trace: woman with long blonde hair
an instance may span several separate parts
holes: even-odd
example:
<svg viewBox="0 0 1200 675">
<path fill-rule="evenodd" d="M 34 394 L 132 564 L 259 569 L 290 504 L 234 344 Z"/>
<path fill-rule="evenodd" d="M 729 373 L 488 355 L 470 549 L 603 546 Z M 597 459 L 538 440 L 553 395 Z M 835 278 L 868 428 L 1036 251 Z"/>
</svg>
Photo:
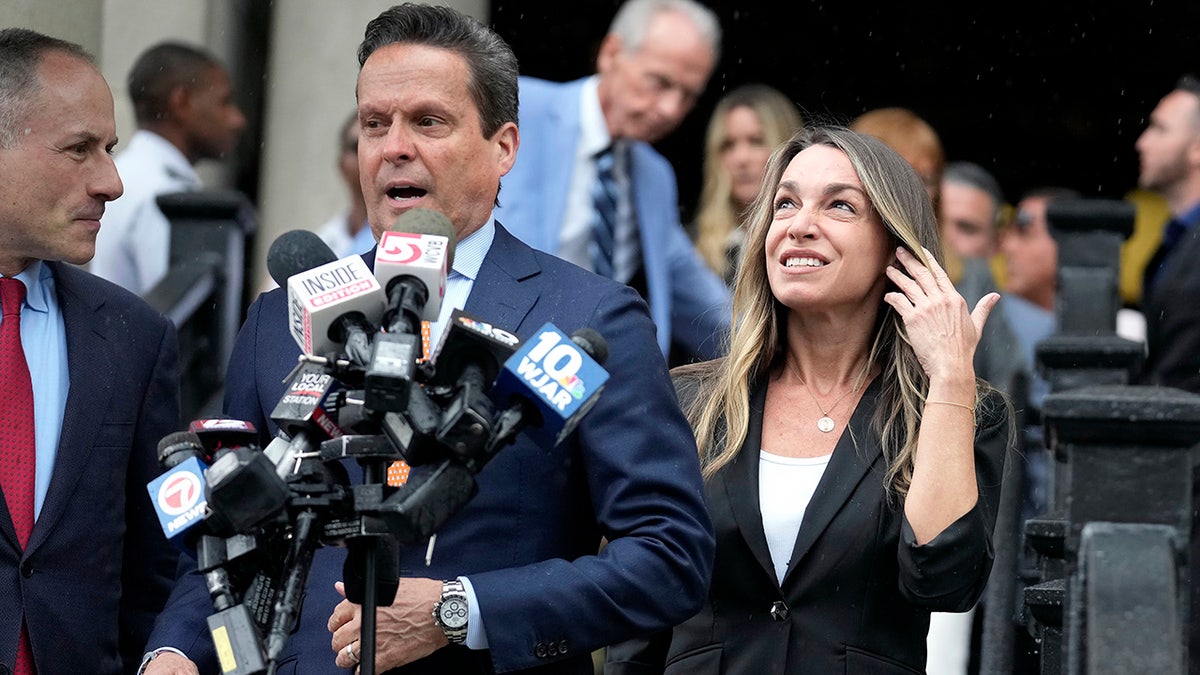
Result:
<svg viewBox="0 0 1200 675">
<path fill-rule="evenodd" d="M 654 663 L 648 670 L 672 673 L 923 673 L 929 612 L 968 610 L 980 596 L 992 563 L 991 537 L 1011 430 L 1009 406 L 1003 396 L 973 374 L 972 357 L 981 330 L 999 296 L 987 295 L 971 312 L 941 268 L 937 220 L 920 178 L 908 163 L 879 140 L 836 126 L 801 131 L 773 154 L 747 226 L 745 252 L 734 291 L 734 323 L 728 357 L 675 369 L 676 387 L 697 438 L 718 545 L 709 601 L 702 613 L 674 629 L 662 663 L 626 644 L 610 653 L 611 673 L 637 670 L 621 665 Z"/>
</svg>

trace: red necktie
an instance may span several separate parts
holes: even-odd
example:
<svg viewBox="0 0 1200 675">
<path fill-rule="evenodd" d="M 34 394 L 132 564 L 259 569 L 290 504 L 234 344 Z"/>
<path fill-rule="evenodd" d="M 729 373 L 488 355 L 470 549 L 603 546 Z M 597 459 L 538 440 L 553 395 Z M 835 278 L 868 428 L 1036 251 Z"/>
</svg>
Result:
<svg viewBox="0 0 1200 675">
<path fill-rule="evenodd" d="M 0 324 L 0 389 L 7 403 L 0 407 L 0 426 L 5 432 L 0 438 L 0 484 L 17 537 L 23 550 L 27 544 L 34 522 L 35 445 L 33 400 L 31 379 L 20 336 L 20 314 L 26 291 L 23 282 L 12 278 L 0 278 L 0 307 L 4 313 Z M 23 620 L 14 672 L 18 675 L 31 675 L 35 672 L 27 632 Z"/>
</svg>

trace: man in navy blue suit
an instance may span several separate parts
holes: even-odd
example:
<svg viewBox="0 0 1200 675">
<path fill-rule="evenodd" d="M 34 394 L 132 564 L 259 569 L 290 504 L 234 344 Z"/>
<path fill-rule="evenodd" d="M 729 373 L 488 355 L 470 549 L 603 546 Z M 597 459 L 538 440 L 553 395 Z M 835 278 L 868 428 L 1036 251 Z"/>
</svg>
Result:
<svg viewBox="0 0 1200 675">
<path fill-rule="evenodd" d="M 440 319 L 433 325 L 434 339 L 455 307 L 528 339 L 548 320 L 568 334 L 589 326 L 608 338 L 610 379 L 596 406 L 562 444 L 546 449 L 522 435 L 478 473 L 479 494 L 440 529 L 429 560 L 424 544 L 400 551 L 401 581 L 392 606 L 378 610 L 377 669 L 408 673 L 592 673 L 591 652 L 605 645 L 672 626 L 697 611 L 706 595 L 715 542 L 704 504 L 694 438 L 677 405 L 645 302 L 628 286 L 595 275 L 522 244 L 491 216 L 502 176 L 512 167 L 518 148 L 516 60 L 509 47 L 489 29 L 450 8 L 406 4 L 389 9 L 369 24 L 359 52 L 358 107 L 360 125 L 359 160 L 369 219 L 377 238 L 410 208 L 430 208 L 445 214 L 455 227 L 458 242 Z M 231 360 L 225 412 L 275 433 L 267 417 L 284 392 L 281 380 L 295 363 L 299 351 L 288 334 L 285 291 L 263 294 L 250 310 Z M 315 555 L 299 625 L 280 659 L 278 672 L 332 673 L 359 663 L 359 608 L 338 596 L 344 550 L 324 547 Z M 213 670 L 215 661 L 203 618 L 213 612 L 201 582 L 193 575 L 182 578 L 156 625 L 147 674 Z M 466 631 L 435 622 L 434 607 L 449 597 L 469 605 Z"/>
<path fill-rule="evenodd" d="M 0 29 L 0 305 L 0 388 L 5 398 L 0 421 L 0 673 L 126 673 L 136 669 L 155 616 L 169 592 L 176 554 L 162 535 L 145 487 L 157 474 L 157 441 L 179 425 L 178 357 L 175 331 L 166 319 L 133 294 L 74 267 L 91 259 L 105 204 L 123 193 L 111 153 L 116 137 L 112 94 L 90 56 L 80 47 L 27 29 Z"/>
</svg>

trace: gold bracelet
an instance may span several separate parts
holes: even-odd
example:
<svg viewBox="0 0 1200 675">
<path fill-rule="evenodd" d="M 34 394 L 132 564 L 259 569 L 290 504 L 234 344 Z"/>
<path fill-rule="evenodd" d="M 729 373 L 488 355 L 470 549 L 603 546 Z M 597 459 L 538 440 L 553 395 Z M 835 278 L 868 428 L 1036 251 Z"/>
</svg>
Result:
<svg viewBox="0 0 1200 675">
<path fill-rule="evenodd" d="M 970 411 L 973 415 L 975 412 L 975 406 L 948 401 L 936 400 L 926 400 L 925 405 L 934 404 L 940 404 L 958 407 Z"/>
</svg>

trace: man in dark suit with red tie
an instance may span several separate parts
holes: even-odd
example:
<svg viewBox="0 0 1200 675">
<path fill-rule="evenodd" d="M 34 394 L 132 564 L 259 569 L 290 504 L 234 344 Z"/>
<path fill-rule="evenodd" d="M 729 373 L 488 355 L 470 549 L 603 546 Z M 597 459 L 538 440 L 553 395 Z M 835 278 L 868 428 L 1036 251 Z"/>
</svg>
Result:
<svg viewBox="0 0 1200 675">
<path fill-rule="evenodd" d="M 105 205 L 123 192 L 111 154 L 116 139 L 112 93 L 89 55 L 76 45 L 24 29 L 0 29 L 0 320 L 0 492 L 0 673 L 122 673 L 137 668 L 148 631 L 168 592 L 175 555 L 160 529 L 145 486 L 157 473 L 156 445 L 179 424 L 177 342 L 172 324 L 135 296 L 74 267 L 90 260 Z"/>
</svg>

